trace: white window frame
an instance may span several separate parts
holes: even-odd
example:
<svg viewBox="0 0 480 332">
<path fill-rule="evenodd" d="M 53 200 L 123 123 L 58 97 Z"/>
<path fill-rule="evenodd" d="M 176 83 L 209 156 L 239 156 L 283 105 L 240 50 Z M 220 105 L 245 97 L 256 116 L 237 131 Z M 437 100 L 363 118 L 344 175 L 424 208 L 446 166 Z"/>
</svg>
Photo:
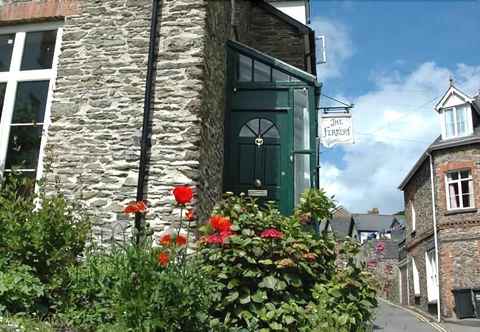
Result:
<svg viewBox="0 0 480 332">
<path fill-rule="evenodd" d="M 412 232 L 416 231 L 416 213 L 415 208 L 413 202 L 414 201 L 410 201 L 411 211 L 411 218 Z"/>
<path fill-rule="evenodd" d="M 453 211 L 462 210 L 475 208 L 474 184 L 473 182 L 472 169 L 462 169 L 449 171 L 445 174 L 445 189 L 447 204 L 447 211 Z M 463 181 L 471 181 L 471 185 L 468 186 L 472 188 L 472 192 L 470 193 L 472 205 L 468 207 L 463 207 L 463 193 L 461 183 Z M 458 183 L 459 192 L 460 198 L 459 202 L 460 206 L 455 208 L 451 207 L 451 203 L 449 185 L 453 183 Z M 458 173 L 458 180 L 449 180 L 448 174 Z M 470 174 L 468 178 L 460 178 L 460 173 L 466 171 Z"/>
<path fill-rule="evenodd" d="M 10 125 L 12 120 L 18 83 L 29 81 L 49 81 L 40 147 L 36 172 L 36 179 L 39 180 L 43 177 L 44 166 L 43 162 L 44 154 L 50 121 L 51 108 L 59 58 L 61 51 L 61 45 L 63 30 L 63 22 L 49 22 L 47 23 L 21 25 L 9 27 L 0 27 L 0 34 L 15 34 L 15 41 L 11 57 L 10 68 L 8 72 L 0 72 L 0 83 L 6 83 L 5 93 L 2 114 L 0 121 L 0 179 L 4 175 L 10 131 Z M 50 30 L 57 30 L 55 45 L 51 69 L 26 70 L 20 71 L 25 42 L 27 32 L 48 31 Z M 32 171 L 32 169 L 18 169 L 18 171 Z"/>
<path fill-rule="evenodd" d="M 443 139 L 451 139 L 453 138 L 467 136 L 473 133 L 473 125 L 472 114 L 470 106 L 468 103 L 459 105 L 453 106 L 442 109 L 441 114 L 442 136 Z M 457 108 L 462 108 L 465 107 L 466 117 L 466 130 L 464 134 L 459 135 L 458 131 L 457 116 L 456 111 L 457 113 Z M 446 115 L 448 111 L 453 111 L 454 125 L 454 131 L 453 135 L 447 136 L 447 126 Z"/>
<path fill-rule="evenodd" d="M 412 268 L 413 280 L 414 292 L 415 296 L 419 296 L 421 295 L 420 288 L 420 281 L 419 272 L 415 262 L 415 260 L 412 256 Z"/>
</svg>

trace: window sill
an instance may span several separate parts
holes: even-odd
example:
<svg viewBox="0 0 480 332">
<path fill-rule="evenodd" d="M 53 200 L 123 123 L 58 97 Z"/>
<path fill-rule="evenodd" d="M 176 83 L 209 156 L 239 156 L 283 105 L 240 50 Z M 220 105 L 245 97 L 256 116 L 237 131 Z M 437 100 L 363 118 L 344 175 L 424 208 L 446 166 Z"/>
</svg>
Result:
<svg viewBox="0 0 480 332">
<path fill-rule="evenodd" d="M 443 214 L 446 216 L 451 215 L 453 215 L 467 213 L 473 213 L 477 212 L 477 208 L 465 208 L 463 209 L 459 209 L 449 210 Z"/>
</svg>

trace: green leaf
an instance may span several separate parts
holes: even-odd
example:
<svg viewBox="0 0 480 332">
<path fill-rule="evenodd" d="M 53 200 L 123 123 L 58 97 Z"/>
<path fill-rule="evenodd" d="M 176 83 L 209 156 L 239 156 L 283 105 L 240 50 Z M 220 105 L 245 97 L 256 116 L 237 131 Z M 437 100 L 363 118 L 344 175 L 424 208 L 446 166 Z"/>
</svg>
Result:
<svg viewBox="0 0 480 332">
<path fill-rule="evenodd" d="M 235 292 L 228 293 L 230 294 L 226 296 L 225 299 L 228 302 L 232 302 L 236 300 L 239 296 L 239 294 L 236 290 Z"/>
<path fill-rule="evenodd" d="M 251 299 L 250 300 L 250 295 L 247 294 L 247 295 L 241 297 L 239 302 L 242 304 L 245 304 L 250 303 Z"/>
<path fill-rule="evenodd" d="M 258 303 L 262 303 L 266 300 L 268 299 L 267 293 L 266 291 L 258 290 L 252 297 L 252 301 Z"/>
<path fill-rule="evenodd" d="M 240 282 L 238 279 L 234 278 L 235 279 L 232 279 L 228 282 L 227 287 L 228 289 L 232 289 L 238 286 Z"/>
<path fill-rule="evenodd" d="M 257 261 L 261 264 L 266 265 L 271 265 L 273 264 L 272 260 L 268 259 L 264 259 L 266 260 L 261 260 Z"/>
<path fill-rule="evenodd" d="M 272 276 L 266 276 L 268 277 L 264 277 L 263 280 L 257 285 L 261 288 L 268 288 L 274 290 L 279 280 Z"/>
<path fill-rule="evenodd" d="M 273 330 L 283 330 L 283 326 L 280 324 L 276 322 L 273 322 L 269 324 L 270 328 Z"/>
</svg>

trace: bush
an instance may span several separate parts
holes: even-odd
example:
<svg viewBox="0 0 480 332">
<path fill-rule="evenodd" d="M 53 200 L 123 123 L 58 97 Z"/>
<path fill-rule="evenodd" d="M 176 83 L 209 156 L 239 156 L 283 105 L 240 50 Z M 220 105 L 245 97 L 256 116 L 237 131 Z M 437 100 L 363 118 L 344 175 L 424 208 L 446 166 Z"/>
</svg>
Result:
<svg viewBox="0 0 480 332">
<path fill-rule="evenodd" d="M 211 322 L 211 329 L 238 331 L 335 331 L 338 326 L 340 331 L 359 331 L 371 317 L 371 311 L 375 304 L 375 291 L 367 282 L 368 276 L 355 262 L 356 248 L 353 244 L 347 245 L 340 252 L 345 261 L 341 268 L 336 266 L 336 242 L 328 233 L 320 236 L 306 230 L 304 224 L 318 221 L 329 216 L 333 203 L 322 191 L 310 190 L 304 194 L 294 217 L 289 218 L 282 216 L 272 205 L 262 210 L 249 198 L 228 195 L 216 208 L 210 222 L 202 231 L 206 234 L 202 240 L 203 244 L 199 252 L 204 270 L 219 283 L 211 313 L 216 319 Z"/>
<path fill-rule="evenodd" d="M 226 217 L 233 223 L 231 230 L 235 233 L 226 239 L 223 244 L 215 241 L 215 233 L 204 238 L 205 245 L 200 250 L 204 269 L 221 284 L 212 313 L 217 319 L 214 323 L 225 328 L 246 328 L 252 331 L 286 330 L 291 331 L 309 331 L 311 327 L 308 322 L 308 316 L 313 298 L 312 291 L 317 282 L 327 282 L 335 269 L 335 243 L 331 237 L 317 237 L 312 233 L 305 231 L 301 223 L 296 219 L 283 217 L 272 205 L 261 211 L 251 199 L 240 197 L 229 196 L 215 208 L 214 214 Z M 212 225 L 203 230 L 208 233 L 212 233 Z"/>
<path fill-rule="evenodd" d="M 0 297 L 0 304 L 14 311 L 35 309 L 45 313 L 50 309 L 54 309 L 55 304 L 64 296 L 67 279 L 67 267 L 77 264 L 78 256 L 82 254 L 90 227 L 88 220 L 78 212 L 78 207 L 68 201 L 60 194 L 53 194 L 48 196 L 40 189 L 38 194 L 24 189 L 32 186 L 31 182 L 11 176 L 2 185 L 0 189 L 0 256 L 3 260 L 5 271 L 13 268 L 18 278 L 18 288 L 25 290 L 30 289 L 34 292 L 24 291 L 25 298 L 17 300 L 25 303 L 31 301 L 36 302 L 19 309 L 7 303 L 4 297 Z M 10 278 L 5 275 L 0 284 L 0 289 L 8 287 L 7 282 Z M 40 282 L 45 291 L 39 299 L 36 295 L 40 294 L 37 282 Z M 17 297 L 23 296 L 18 292 Z"/>
</svg>

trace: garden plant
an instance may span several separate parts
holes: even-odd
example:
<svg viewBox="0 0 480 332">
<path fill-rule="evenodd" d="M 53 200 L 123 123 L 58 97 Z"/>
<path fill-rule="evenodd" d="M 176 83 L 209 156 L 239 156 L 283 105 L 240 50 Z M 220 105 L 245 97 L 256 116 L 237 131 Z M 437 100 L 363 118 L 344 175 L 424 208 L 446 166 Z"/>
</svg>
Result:
<svg viewBox="0 0 480 332">
<path fill-rule="evenodd" d="M 369 274 L 356 264 L 357 245 L 348 241 L 340 246 L 330 234 L 315 234 L 313 225 L 329 217 L 334 203 L 322 191 L 310 190 L 306 192 L 293 216 L 285 218 L 272 203 L 261 207 L 251 198 L 229 194 L 219 201 L 208 221 L 196 220 L 195 212 L 190 206 L 194 192 L 189 186 L 178 186 L 172 190 L 179 214 L 176 226 L 154 238 L 146 223 L 140 238 L 134 233 L 131 241 L 111 243 L 107 249 L 88 241 L 91 226 L 85 211 L 59 194 L 45 195 L 41 189 L 35 193 L 19 192 L 19 183 L 13 181 L 0 188 L 0 328 L 12 327 L 20 331 L 243 331 L 363 331 L 372 317 L 372 310 L 376 304 L 374 287 Z M 123 210 L 128 215 L 139 214 L 148 221 L 148 202 L 131 202 Z M 343 259 L 338 265 L 339 253 Z"/>
</svg>

